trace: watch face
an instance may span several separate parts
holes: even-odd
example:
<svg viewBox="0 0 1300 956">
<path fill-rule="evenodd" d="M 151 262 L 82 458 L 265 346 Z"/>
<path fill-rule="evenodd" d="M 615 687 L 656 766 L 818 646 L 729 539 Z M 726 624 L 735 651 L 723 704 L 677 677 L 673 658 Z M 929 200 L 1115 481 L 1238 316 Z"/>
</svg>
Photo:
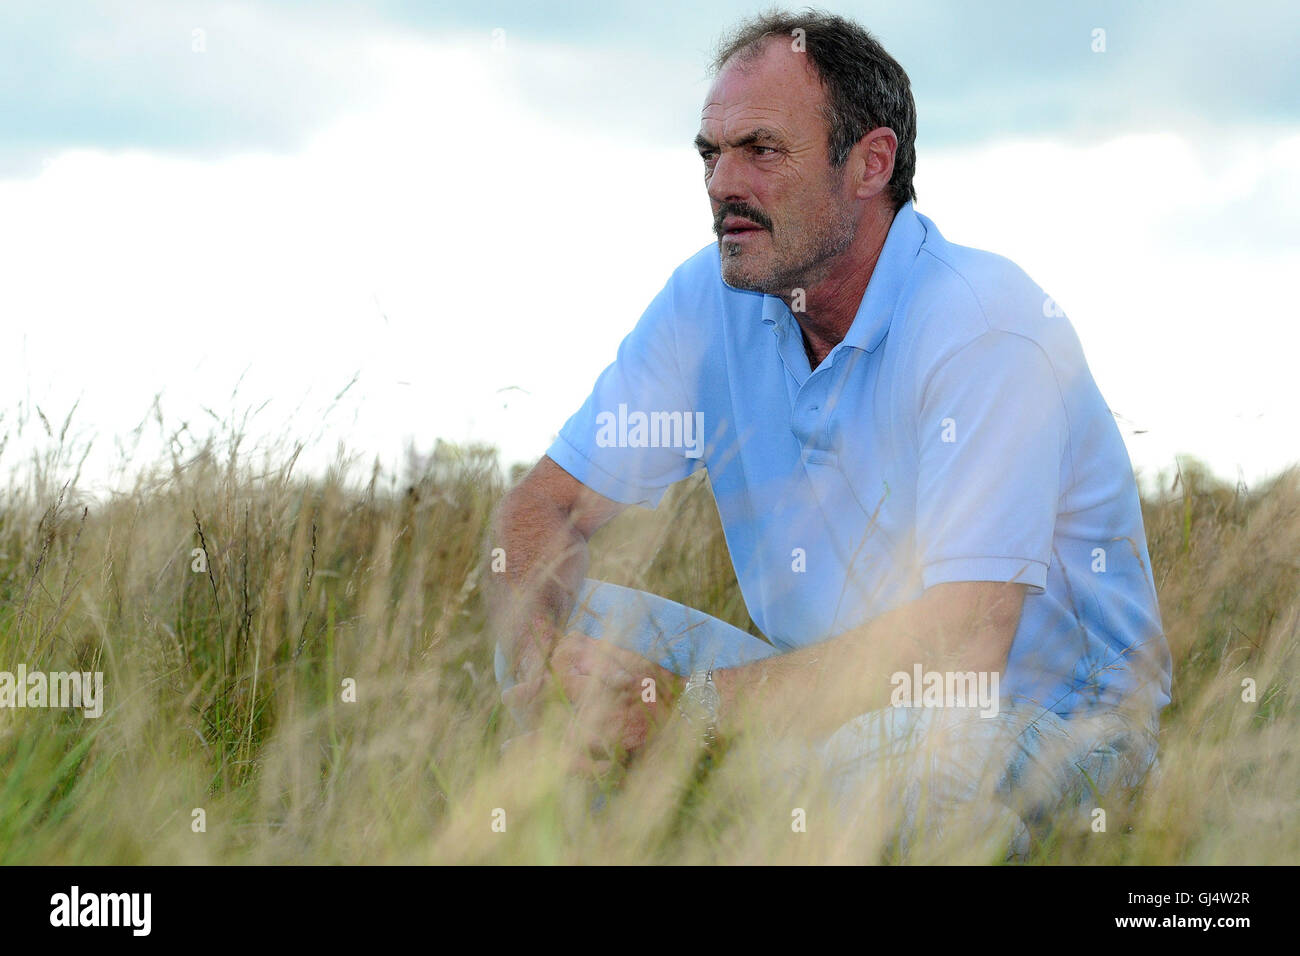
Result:
<svg viewBox="0 0 1300 956">
<path fill-rule="evenodd" d="M 716 687 L 710 684 L 701 684 L 689 687 L 684 691 L 681 700 L 681 709 L 683 714 L 693 722 L 710 722 L 716 719 L 719 711 L 721 700 L 720 695 Z"/>
</svg>

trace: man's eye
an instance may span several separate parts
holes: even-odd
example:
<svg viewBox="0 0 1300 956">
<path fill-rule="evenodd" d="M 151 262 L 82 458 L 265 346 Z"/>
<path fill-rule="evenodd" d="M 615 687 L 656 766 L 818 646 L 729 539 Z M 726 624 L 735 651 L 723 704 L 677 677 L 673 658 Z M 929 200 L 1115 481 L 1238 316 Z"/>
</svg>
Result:
<svg viewBox="0 0 1300 956">
<path fill-rule="evenodd" d="M 700 155 L 703 161 L 707 163 L 716 160 L 717 156 L 716 151 L 710 150 L 706 151 L 702 151 Z"/>
<path fill-rule="evenodd" d="M 759 155 L 765 155 L 776 152 L 775 148 L 771 147 L 755 145 L 751 148 Z"/>
</svg>

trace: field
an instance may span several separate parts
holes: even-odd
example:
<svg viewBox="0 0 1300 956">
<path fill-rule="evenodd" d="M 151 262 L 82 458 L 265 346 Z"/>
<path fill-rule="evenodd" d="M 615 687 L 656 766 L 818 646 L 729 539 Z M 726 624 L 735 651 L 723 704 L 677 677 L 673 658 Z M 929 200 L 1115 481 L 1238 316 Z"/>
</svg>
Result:
<svg viewBox="0 0 1300 956">
<path fill-rule="evenodd" d="M 705 772 L 681 749 L 665 748 L 635 765 L 593 814 L 594 782 L 569 775 L 548 747 L 500 749 L 513 732 L 493 680 L 480 585 L 489 515 L 507 486 L 491 449 L 441 444 L 393 476 L 345 457 L 323 476 L 296 476 L 294 445 L 250 453 L 238 429 L 228 425 L 161 462 L 136 467 L 127 491 L 101 500 L 82 493 L 75 478 L 82 451 L 42 417 L 0 425 L 44 429 L 49 448 L 29 461 L 0 456 L 11 472 L 0 515 L 0 670 L 104 672 L 103 716 L 56 708 L 0 708 L 0 863 L 288 863 L 871 862 L 884 858 L 882 829 L 891 809 L 873 804 L 850 834 L 817 810 L 824 795 L 774 786 L 758 730 Z M 1152 562 L 1175 666 L 1173 704 L 1164 712 L 1160 773 L 1144 790 L 1133 816 L 1101 833 L 1065 824 L 1034 849 L 1030 863 L 1293 863 L 1300 859 L 1300 726 L 1296 682 L 1300 628 L 1300 470 L 1248 490 L 1220 484 L 1188 458 L 1164 474 L 1144 505 Z M 648 589 L 749 627 L 706 482 L 678 485 L 655 512 L 626 513 L 595 536 L 592 575 Z M 977 834 L 956 834 L 926 859 L 997 863 L 1001 857 Z M 791 807 L 806 808 L 808 832 L 792 832 Z"/>
</svg>

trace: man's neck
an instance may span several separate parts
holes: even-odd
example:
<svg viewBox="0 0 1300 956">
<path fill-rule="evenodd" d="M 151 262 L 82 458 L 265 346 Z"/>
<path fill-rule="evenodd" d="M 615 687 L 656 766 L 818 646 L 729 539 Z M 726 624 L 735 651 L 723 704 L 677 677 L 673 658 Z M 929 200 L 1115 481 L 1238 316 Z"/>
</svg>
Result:
<svg viewBox="0 0 1300 956">
<path fill-rule="evenodd" d="M 817 368 L 833 348 L 843 340 L 854 320 L 882 250 L 895 214 L 892 208 L 887 208 L 883 213 L 863 223 L 850 246 L 833 261 L 828 272 L 804 290 L 803 309 L 793 313 L 801 329 L 805 348 L 811 368 Z M 792 308 L 793 291 L 780 297 Z"/>
</svg>

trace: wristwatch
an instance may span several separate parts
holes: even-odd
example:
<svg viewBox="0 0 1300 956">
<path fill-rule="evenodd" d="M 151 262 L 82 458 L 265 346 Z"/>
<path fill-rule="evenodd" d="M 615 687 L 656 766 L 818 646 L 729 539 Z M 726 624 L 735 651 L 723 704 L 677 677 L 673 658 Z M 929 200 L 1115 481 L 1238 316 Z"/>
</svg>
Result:
<svg viewBox="0 0 1300 956">
<path fill-rule="evenodd" d="M 716 738 L 716 727 L 721 705 L 721 696 L 712 677 L 712 668 L 692 672 L 679 698 L 678 711 L 705 744 L 713 744 Z"/>
</svg>

